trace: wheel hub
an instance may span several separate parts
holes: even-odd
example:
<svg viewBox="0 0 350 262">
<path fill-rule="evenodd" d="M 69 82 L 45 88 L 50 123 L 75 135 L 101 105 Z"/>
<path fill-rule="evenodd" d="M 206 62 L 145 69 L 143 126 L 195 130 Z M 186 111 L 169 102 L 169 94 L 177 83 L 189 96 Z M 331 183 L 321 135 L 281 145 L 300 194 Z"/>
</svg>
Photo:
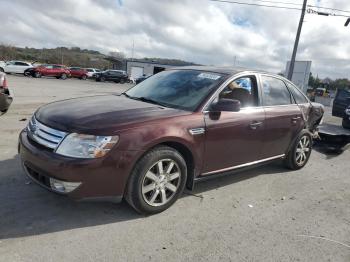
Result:
<svg viewBox="0 0 350 262">
<path fill-rule="evenodd" d="M 180 169 L 178 165 L 174 160 L 168 159 L 164 159 L 159 161 L 152 165 L 152 166 L 145 175 L 142 184 L 142 189 L 141 187 L 143 197 L 146 202 L 147 203 L 152 206 L 160 206 L 165 204 L 169 202 L 175 195 L 177 191 L 180 184 L 181 176 Z"/>
</svg>

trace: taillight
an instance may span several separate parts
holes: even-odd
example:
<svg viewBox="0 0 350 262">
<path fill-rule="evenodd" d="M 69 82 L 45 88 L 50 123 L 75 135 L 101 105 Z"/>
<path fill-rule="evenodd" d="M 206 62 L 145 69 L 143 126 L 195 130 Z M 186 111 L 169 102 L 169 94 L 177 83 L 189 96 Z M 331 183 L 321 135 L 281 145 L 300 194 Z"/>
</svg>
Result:
<svg viewBox="0 0 350 262">
<path fill-rule="evenodd" d="M 7 81 L 6 77 L 4 77 L 3 84 L 2 88 L 5 89 L 7 89 L 8 88 Z"/>
<path fill-rule="evenodd" d="M 2 82 L 2 84 L 1 88 L 6 89 L 7 89 L 7 81 L 5 75 Z M 1 81 L 1 77 L 0 79 Z"/>
</svg>

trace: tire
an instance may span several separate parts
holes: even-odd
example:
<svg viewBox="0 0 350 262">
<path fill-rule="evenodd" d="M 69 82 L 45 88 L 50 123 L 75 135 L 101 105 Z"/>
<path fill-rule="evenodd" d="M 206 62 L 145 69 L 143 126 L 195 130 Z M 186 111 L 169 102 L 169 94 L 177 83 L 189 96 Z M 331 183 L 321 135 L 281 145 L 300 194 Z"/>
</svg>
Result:
<svg viewBox="0 0 350 262">
<path fill-rule="evenodd" d="M 87 77 L 88 76 L 84 75 L 79 79 L 84 80 L 88 79 L 87 78 Z"/>
<path fill-rule="evenodd" d="M 146 153 L 135 165 L 129 179 L 126 191 L 125 197 L 128 203 L 138 212 L 146 215 L 159 213 L 167 209 L 176 202 L 176 201 L 182 193 L 186 184 L 187 174 L 187 168 L 185 160 L 180 153 L 171 147 L 163 146 L 159 146 Z"/>
<path fill-rule="evenodd" d="M 285 162 L 286 167 L 292 170 L 298 170 L 304 167 L 307 163 L 310 157 L 312 150 L 312 137 L 309 131 L 305 130 L 304 130 L 302 131 L 301 131 L 297 138 L 294 142 L 291 148 L 286 157 Z"/>
<path fill-rule="evenodd" d="M 34 74 L 35 78 L 41 78 L 42 76 L 43 75 L 39 72 L 35 72 Z"/>
<path fill-rule="evenodd" d="M 124 78 L 123 80 L 122 78 L 119 82 L 120 84 L 124 84 L 125 82 Z"/>
<path fill-rule="evenodd" d="M 0 72 L 4 72 L 4 69 L 0 67 Z"/>
<path fill-rule="evenodd" d="M 100 82 L 105 82 L 105 77 L 101 77 L 100 80 Z"/>
<path fill-rule="evenodd" d="M 350 129 L 350 120 L 343 119 L 342 122 L 342 127 L 346 129 Z"/>
<path fill-rule="evenodd" d="M 63 73 L 60 77 L 62 80 L 66 80 L 67 78 L 67 74 Z"/>
</svg>

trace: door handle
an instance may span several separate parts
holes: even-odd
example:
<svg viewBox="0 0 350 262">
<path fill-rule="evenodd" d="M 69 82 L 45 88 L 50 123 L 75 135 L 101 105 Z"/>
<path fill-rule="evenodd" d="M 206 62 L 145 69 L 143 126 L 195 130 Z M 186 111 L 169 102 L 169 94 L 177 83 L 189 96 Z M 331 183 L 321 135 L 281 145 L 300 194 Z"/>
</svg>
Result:
<svg viewBox="0 0 350 262">
<path fill-rule="evenodd" d="M 302 118 L 300 117 L 293 117 L 292 120 L 294 121 L 296 121 Z"/>
<path fill-rule="evenodd" d="M 263 124 L 262 123 L 262 122 L 257 121 L 253 121 L 250 125 L 250 128 L 255 130 L 256 129 Z"/>
</svg>

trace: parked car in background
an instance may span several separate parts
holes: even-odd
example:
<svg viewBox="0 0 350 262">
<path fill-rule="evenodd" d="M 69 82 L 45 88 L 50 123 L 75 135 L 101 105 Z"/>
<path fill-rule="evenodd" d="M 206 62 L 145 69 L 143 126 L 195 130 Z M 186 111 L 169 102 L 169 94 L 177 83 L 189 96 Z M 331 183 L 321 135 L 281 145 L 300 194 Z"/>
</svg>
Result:
<svg viewBox="0 0 350 262">
<path fill-rule="evenodd" d="M 2 72 L 0 72 L 0 115 L 6 112 L 9 108 L 13 100 L 13 95 L 10 91 L 7 84 L 6 74 Z"/>
<path fill-rule="evenodd" d="M 337 91 L 333 102 L 332 115 L 338 117 L 343 117 L 344 112 L 346 108 L 350 105 L 350 89 L 338 89 Z"/>
<path fill-rule="evenodd" d="M 343 116 L 342 126 L 347 129 L 350 129 L 350 104 L 345 111 L 344 118 Z"/>
<path fill-rule="evenodd" d="M 211 67 L 195 66 L 191 67 L 175 68 L 161 72 L 133 87 L 121 95 L 110 95 L 94 96 L 72 99 L 51 103 L 38 109 L 31 119 L 26 129 L 21 132 L 19 138 L 19 152 L 24 170 L 31 179 L 51 191 L 70 196 L 75 199 L 93 199 L 105 197 L 114 201 L 121 201 L 124 197 L 130 205 L 140 213 L 151 214 L 161 212 L 168 208 L 179 198 L 185 187 L 192 189 L 195 182 L 228 172 L 229 173 L 275 160 L 283 160 L 287 168 L 295 170 L 303 168 L 308 162 L 312 149 L 312 137 L 323 116 L 323 106 L 310 101 L 293 83 L 280 76 L 263 72 Z"/>
<path fill-rule="evenodd" d="M 33 66 L 31 63 L 22 61 L 9 61 L 5 63 L 4 62 L 0 64 L 0 72 L 10 73 L 23 74 L 24 74 L 25 70 L 29 68 L 33 68 Z"/>
<path fill-rule="evenodd" d="M 86 80 L 88 76 L 88 72 L 84 69 L 79 67 L 70 67 L 68 68 L 69 70 L 72 78 L 73 77 L 78 78 L 84 80 Z"/>
<path fill-rule="evenodd" d="M 67 79 L 67 77 L 70 77 L 70 73 L 69 69 L 65 66 L 64 65 L 52 64 L 45 64 L 34 68 L 33 72 L 31 73 L 35 76 L 33 77 L 39 78 L 43 76 L 48 76 L 55 77 L 58 79 Z"/>
<path fill-rule="evenodd" d="M 114 82 L 124 84 L 122 83 L 130 82 L 128 76 L 125 71 L 117 70 L 108 70 L 98 73 L 96 73 L 92 76 L 94 77 L 96 81 L 102 81 L 100 82 L 108 81 L 112 81 Z"/>
<path fill-rule="evenodd" d="M 136 78 L 135 82 L 136 84 L 140 83 L 150 77 L 152 75 L 147 76 L 144 74 L 143 76 Z"/>
<path fill-rule="evenodd" d="M 92 68 L 86 68 L 84 69 L 88 72 L 87 73 L 88 78 L 92 78 L 95 73 L 100 73 L 101 71 L 100 69 Z"/>
</svg>

